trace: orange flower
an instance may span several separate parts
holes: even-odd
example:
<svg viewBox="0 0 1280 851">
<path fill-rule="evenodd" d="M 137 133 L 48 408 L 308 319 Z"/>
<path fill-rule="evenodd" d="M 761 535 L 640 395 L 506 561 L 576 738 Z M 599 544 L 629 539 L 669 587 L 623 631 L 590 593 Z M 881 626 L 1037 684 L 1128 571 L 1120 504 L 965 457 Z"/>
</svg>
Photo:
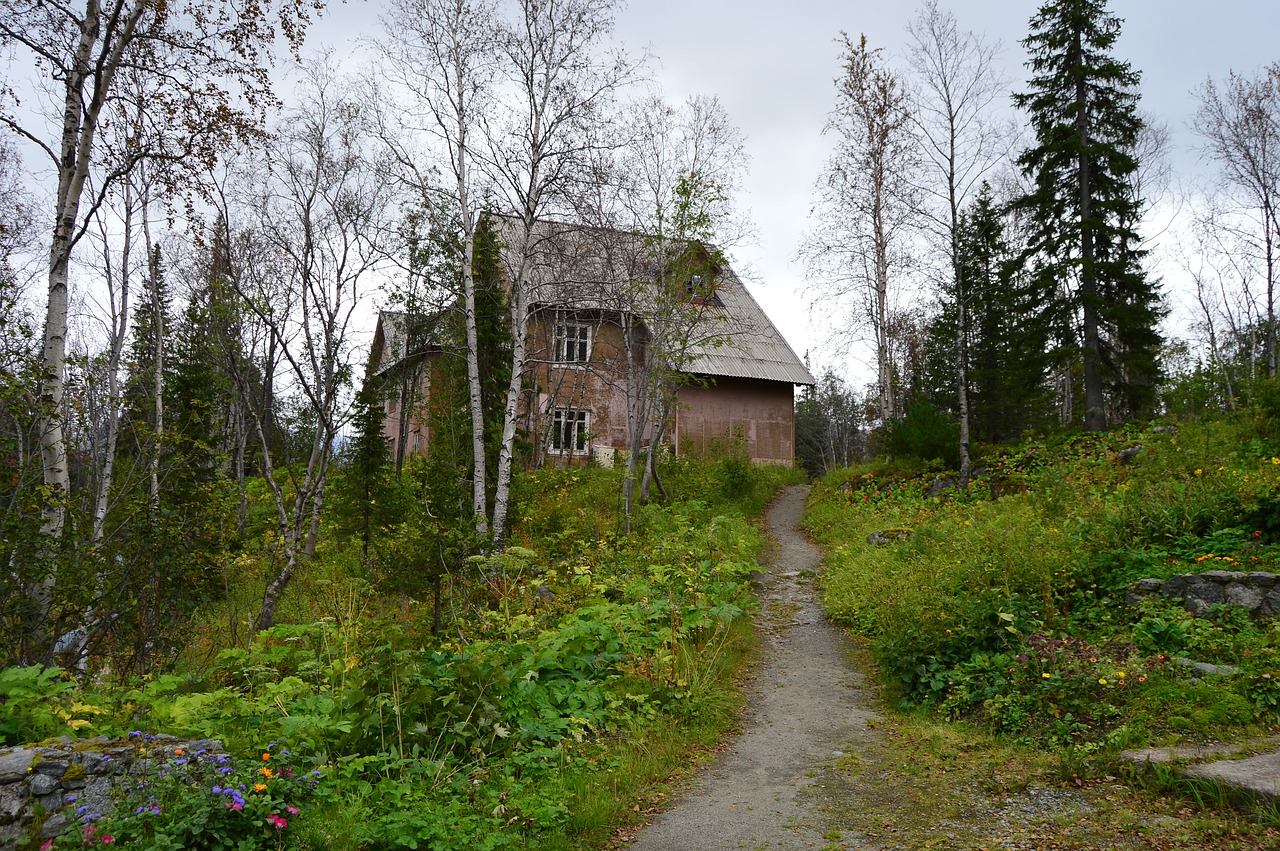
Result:
<svg viewBox="0 0 1280 851">
<path fill-rule="evenodd" d="M 272 770 L 268 767 L 264 767 L 258 770 L 264 777 L 271 778 L 273 774 Z"/>
<path fill-rule="evenodd" d="M 271 757 L 270 753 L 263 753 L 262 758 L 265 761 L 269 760 Z"/>
<path fill-rule="evenodd" d="M 267 788 L 266 784 L 262 783 L 256 783 L 254 786 L 255 791 L 259 791 L 259 792 L 263 791 Z"/>
<path fill-rule="evenodd" d="M 175 755 L 179 756 L 183 755 L 185 751 L 181 748 L 177 748 L 174 752 Z"/>
</svg>

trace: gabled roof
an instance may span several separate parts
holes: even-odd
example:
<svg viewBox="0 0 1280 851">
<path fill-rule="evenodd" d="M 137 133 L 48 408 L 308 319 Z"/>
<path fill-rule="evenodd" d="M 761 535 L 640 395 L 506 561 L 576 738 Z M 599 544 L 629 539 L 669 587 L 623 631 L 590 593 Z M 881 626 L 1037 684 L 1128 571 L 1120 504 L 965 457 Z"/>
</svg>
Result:
<svg viewBox="0 0 1280 851">
<path fill-rule="evenodd" d="M 532 305 L 561 309 L 619 312 L 632 310 L 642 317 L 659 313 L 655 308 L 671 297 L 656 283 L 669 262 L 646 236 L 632 232 L 539 220 L 532 231 L 531 269 L 528 276 Z M 709 302 L 696 318 L 684 371 L 697 375 L 759 379 L 813 386 L 815 379 L 726 262 L 714 262 L 714 304 Z M 524 231 L 520 219 L 492 216 L 510 276 L 514 270 Z M 688 255 L 690 243 L 669 245 L 666 254 Z M 694 243 L 700 254 L 707 256 L 716 253 Z"/>
<path fill-rule="evenodd" d="M 379 314 L 378 321 L 371 346 L 370 361 L 371 374 L 375 376 L 381 375 L 404 361 L 407 357 L 424 353 L 436 347 L 433 332 L 435 328 L 430 328 L 419 342 L 419 351 L 412 352 L 408 351 L 410 314 L 402 311 L 381 310 Z M 421 318 L 420 322 L 434 324 L 439 315 Z"/>
</svg>

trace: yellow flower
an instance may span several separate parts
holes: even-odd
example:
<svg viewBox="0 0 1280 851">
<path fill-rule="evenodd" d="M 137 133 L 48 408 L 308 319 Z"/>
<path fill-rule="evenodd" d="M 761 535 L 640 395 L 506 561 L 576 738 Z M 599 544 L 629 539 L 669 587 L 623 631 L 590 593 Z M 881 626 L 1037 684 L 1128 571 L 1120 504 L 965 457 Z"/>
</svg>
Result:
<svg viewBox="0 0 1280 851">
<path fill-rule="evenodd" d="M 1117 671 L 1116 673 L 1116 677 L 1122 679 L 1126 676 L 1125 672 L 1121 671 Z"/>
<path fill-rule="evenodd" d="M 271 769 L 267 767 L 264 767 L 258 770 L 263 775 L 268 778 L 272 778 L 273 774 Z"/>
<path fill-rule="evenodd" d="M 1203 474 L 1203 469 L 1199 468 L 1198 467 L 1195 471 L 1195 475 L 1198 476 L 1202 476 Z"/>
<path fill-rule="evenodd" d="M 1107 680 L 1105 678 L 1101 678 L 1098 680 L 1099 684 L 1105 685 L 1107 684 Z"/>
<path fill-rule="evenodd" d="M 1043 673 L 1042 678 L 1048 679 L 1052 676 L 1048 673 Z"/>
</svg>

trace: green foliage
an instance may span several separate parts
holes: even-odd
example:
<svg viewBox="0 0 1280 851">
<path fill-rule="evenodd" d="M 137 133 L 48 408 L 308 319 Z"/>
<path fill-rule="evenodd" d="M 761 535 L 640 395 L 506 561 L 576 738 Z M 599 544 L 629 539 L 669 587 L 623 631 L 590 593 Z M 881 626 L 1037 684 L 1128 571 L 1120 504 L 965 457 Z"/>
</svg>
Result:
<svg viewBox="0 0 1280 851">
<path fill-rule="evenodd" d="M 83 806 L 76 811 L 81 823 L 80 832 L 85 846 L 110 843 L 168 851 L 217 851 L 222 848 L 243 851 L 288 847 L 291 834 L 290 823 L 298 818 L 303 803 L 321 782 L 321 772 L 300 770 L 289 750 L 272 742 L 253 759 L 236 759 L 202 750 L 188 753 L 182 748 L 166 749 L 159 759 L 152 759 L 139 783 L 118 785 L 114 813 L 104 816 Z M 128 734 L 141 755 L 155 746 L 153 736 L 137 731 Z"/>
<path fill-rule="evenodd" d="M 1186 646 L 1188 638 L 1188 626 L 1185 621 L 1152 616 L 1143 619 L 1134 625 L 1132 631 L 1133 640 L 1138 649 L 1149 655 L 1161 653 L 1168 654 L 1180 651 Z"/>
<path fill-rule="evenodd" d="M 60 668 L 36 666 L 23 667 L 12 666 L 0 669 L 0 745 L 15 745 L 61 735 L 76 735 L 92 729 L 92 716 L 101 714 L 103 710 L 87 702 L 77 693 L 75 681 Z"/>
<path fill-rule="evenodd" d="M 819 483 L 806 524 L 830 548 L 823 593 L 831 614 L 865 634 L 889 685 L 904 706 L 926 706 L 954 717 L 982 719 L 1003 733 L 1066 747 L 1109 749 L 1173 735 L 1218 736 L 1251 729 L 1260 719 L 1251 705 L 1271 717 L 1272 677 L 1280 677 L 1276 627 L 1254 622 L 1239 608 L 1217 605 L 1198 619 L 1168 600 L 1125 605 L 1129 584 L 1138 579 L 1209 570 L 1275 570 L 1277 556 L 1263 531 L 1273 495 L 1280 490 L 1280 464 L 1253 417 L 1185 427 L 1175 435 L 1135 430 L 1104 436 L 1067 434 L 988 454 L 971 489 L 930 499 L 923 494 L 933 475 L 905 467 L 868 466 L 837 471 Z M 1183 657 L 1242 668 L 1238 677 L 1204 676 L 1171 660 Z M 864 543 L 871 532 L 910 529 L 910 537 L 885 546 Z M 1118 451 L 1141 443 L 1135 462 L 1121 462 Z M 1166 712 L 1173 693 L 1185 696 Z M 1016 476 L 1019 490 L 1006 488 Z"/>
<path fill-rule="evenodd" d="M 884 448 L 891 454 L 909 457 L 924 461 L 939 460 L 953 469 L 959 464 L 958 448 L 959 434 L 957 424 L 931 404 L 922 400 L 916 400 L 909 405 L 903 418 L 891 421 L 885 425 L 882 440 Z"/>
<path fill-rule="evenodd" d="M 1025 41 L 1031 73 L 1026 92 L 1014 95 L 1015 104 L 1027 111 L 1035 142 L 1018 158 L 1018 165 L 1034 185 L 1021 205 L 1031 213 L 1030 246 L 1039 305 L 1049 313 L 1060 360 L 1079 358 L 1083 371 L 1086 430 L 1105 429 L 1104 390 L 1110 394 L 1111 408 L 1127 419 L 1150 412 L 1159 378 L 1159 322 L 1163 314 L 1157 287 L 1142 268 L 1143 251 L 1138 231 L 1142 203 L 1131 180 L 1139 165 L 1133 154 L 1142 124 L 1137 108 L 1140 75 L 1112 54 L 1122 22 L 1107 10 L 1106 0 L 1067 0 L 1043 4 L 1030 23 L 1030 33 Z M 1077 311 L 1083 318 L 1081 333 L 1074 331 Z"/>
</svg>

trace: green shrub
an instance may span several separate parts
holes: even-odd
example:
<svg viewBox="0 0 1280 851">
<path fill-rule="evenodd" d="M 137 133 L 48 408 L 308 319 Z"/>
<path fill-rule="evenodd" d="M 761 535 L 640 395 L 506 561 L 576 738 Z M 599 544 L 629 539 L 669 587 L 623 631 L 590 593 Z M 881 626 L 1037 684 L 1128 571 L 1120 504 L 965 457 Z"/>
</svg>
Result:
<svg viewBox="0 0 1280 851">
<path fill-rule="evenodd" d="M 948 467 L 955 468 L 959 463 L 958 449 L 959 437 L 958 427 L 953 421 L 928 402 L 917 400 L 909 404 L 903 417 L 885 424 L 882 437 L 884 449 L 891 454 L 907 456 L 925 461 L 939 460 Z"/>
</svg>

